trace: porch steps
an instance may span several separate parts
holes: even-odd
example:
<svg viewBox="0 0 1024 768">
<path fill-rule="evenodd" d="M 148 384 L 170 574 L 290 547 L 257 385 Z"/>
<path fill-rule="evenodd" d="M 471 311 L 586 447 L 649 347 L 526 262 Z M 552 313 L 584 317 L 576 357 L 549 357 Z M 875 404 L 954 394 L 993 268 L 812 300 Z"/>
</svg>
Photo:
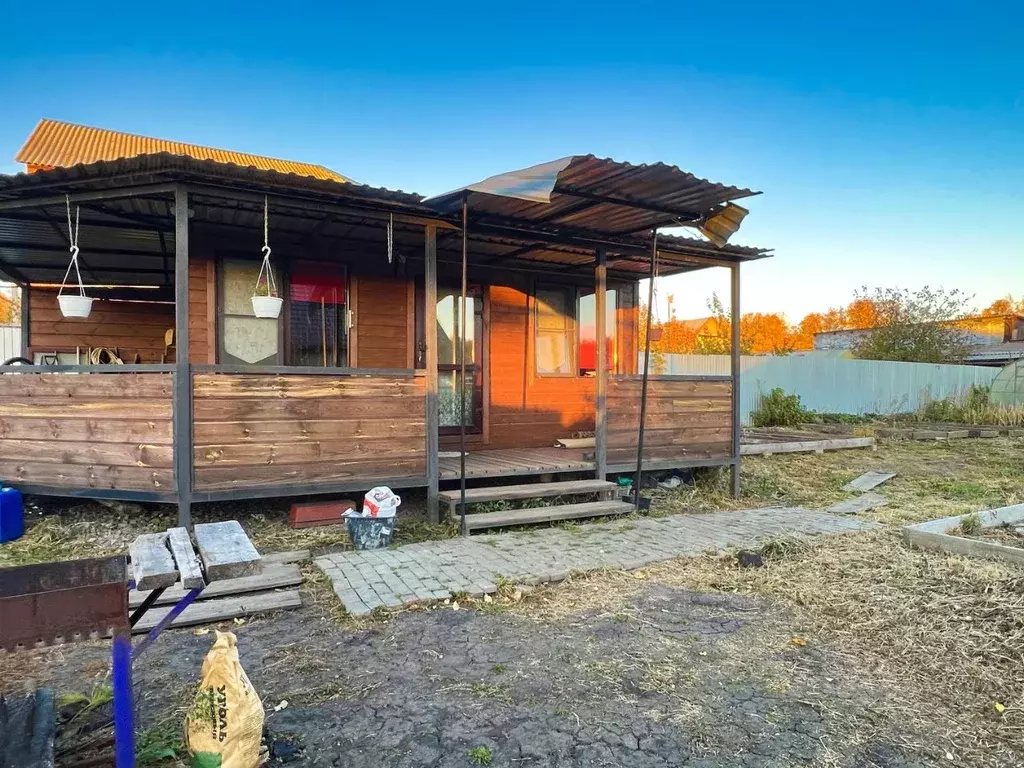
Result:
<svg viewBox="0 0 1024 768">
<path fill-rule="evenodd" d="M 505 527 L 592 517 L 627 514 L 633 511 L 633 505 L 627 502 L 614 500 L 601 501 L 522 509 L 488 513 L 467 514 L 465 535 L 477 530 L 489 528 Z"/>
<path fill-rule="evenodd" d="M 632 510 L 632 505 L 615 499 L 617 488 L 616 483 L 595 479 L 472 488 L 465 491 L 467 504 L 507 500 L 518 500 L 548 498 L 570 495 L 599 494 L 600 501 L 485 513 L 471 513 L 466 515 L 466 529 L 463 533 L 468 535 L 471 531 L 497 527 L 512 526 L 598 516 L 623 514 Z M 448 505 L 450 515 L 455 516 L 460 505 L 460 493 L 457 489 L 439 493 L 440 502 Z"/>
<path fill-rule="evenodd" d="M 466 500 L 467 504 L 504 500 L 518 500 L 536 498 L 547 498 L 566 495 L 600 493 L 609 496 L 616 490 L 616 483 L 595 479 L 493 486 L 466 489 Z M 440 502 L 448 504 L 450 515 L 456 515 L 460 504 L 460 491 L 456 489 L 438 493 Z"/>
</svg>

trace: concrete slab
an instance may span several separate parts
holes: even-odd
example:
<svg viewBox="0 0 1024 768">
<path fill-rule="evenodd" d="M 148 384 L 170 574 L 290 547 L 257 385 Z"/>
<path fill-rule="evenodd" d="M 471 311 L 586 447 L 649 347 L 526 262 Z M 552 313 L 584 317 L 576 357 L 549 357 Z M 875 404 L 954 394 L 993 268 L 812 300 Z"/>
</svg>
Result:
<svg viewBox="0 0 1024 768">
<path fill-rule="evenodd" d="M 896 476 L 896 473 L 892 473 L 873 471 L 868 471 L 850 482 L 843 486 L 843 490 L 850 491 L 868 491 L 886 482 Z"/>
</svg>

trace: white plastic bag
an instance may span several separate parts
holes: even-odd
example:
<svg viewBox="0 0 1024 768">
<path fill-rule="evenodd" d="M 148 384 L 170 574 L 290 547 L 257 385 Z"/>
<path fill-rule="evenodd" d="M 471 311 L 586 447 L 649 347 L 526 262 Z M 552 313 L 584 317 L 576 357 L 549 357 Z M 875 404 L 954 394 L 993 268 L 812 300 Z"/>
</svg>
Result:
<svg viewBox="0 0 1024 768">
<path fill-rule="evenodd" d="M 386 486 L 374 487 L 365 494 L 362 512 L 363 516 L 382 517 L 392 517 L 396 515 L 397 509 L 402 499 Z"/>
</svg>

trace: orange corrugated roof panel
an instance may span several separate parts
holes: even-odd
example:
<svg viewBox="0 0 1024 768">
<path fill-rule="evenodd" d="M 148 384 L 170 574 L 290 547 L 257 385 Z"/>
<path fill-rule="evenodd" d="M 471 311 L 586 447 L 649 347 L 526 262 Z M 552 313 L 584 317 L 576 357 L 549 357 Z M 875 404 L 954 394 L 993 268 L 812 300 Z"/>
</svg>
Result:
<svg viewBox="0 0 1024 768">
<path fill-rule="evenodd" d="M 350 182 L 347 178 L 323 166 L 285 160 L 147 137 L 42 118 L 14 160 L 25 163 L 31 171 L 111 160 L 165 152 L 201 160 L 206 160 L 339 182 Z"/>
</svg>

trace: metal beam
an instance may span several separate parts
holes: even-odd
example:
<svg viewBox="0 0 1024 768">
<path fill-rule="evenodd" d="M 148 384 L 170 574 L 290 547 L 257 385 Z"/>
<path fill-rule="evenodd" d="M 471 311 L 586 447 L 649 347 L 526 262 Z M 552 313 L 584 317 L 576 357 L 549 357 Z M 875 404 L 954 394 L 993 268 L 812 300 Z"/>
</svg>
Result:
<svg viewBox="0 0 1024 768">
<path fill-rule="evenodd" d="M 603 249 L 599 249 L 596 254 L 595 281 L 595 323 L 596 365 L 595 461 L 596 477 L 600 480 L 605 480 L 607 476 L 607 421 L 606 417 L 608 372 L 607 359 L 606 299 L 607 277 L 606 254 Z"/>
<path fill-rule="evenodd" d="M 447 229 L 457 229 L 455 225 L 439 217 L 424 214 L 395 212 L 396 209 L 408 208 L 410 203 L 383 201 L 378 199 L 353 197 L 343 204 L 328 202 L 315 195 L 285 191 L 278 193 L 255 192 L 207 182 L 189 186 L 191 191 L 196 194 L 224 199 L 231 199 L 262 204 L 264 197 L 268 197 L 281 208 L 293 207 L 306 211 L 350 213 L 357 212 L 368 217 L 383 220 L 393 212 L 395 222 L 424 226 L 430 224 Z"/>
<path fill-rule="evenodd" d="M 25 250 L 52 253 L 68 253 L 68 248 L 64 246 L 35 244 L 18 241 L 0 241 L 0 248 Z M 132 249 L 110 248 L 88 249 L 93 253 L 100 255 L 104 254 L 122 256 L 145 256 L 160 257 L 161 253 L 157 251 L 143 251 Z"/>
<path fill-rule="evenodd" d="M 428 520 L 433 523 L 440 523 L 439 504 L 439 462 L 438 357 L 436 321 L 437 289 L 437 265 L 436 228 L 429 224 L 425 229 L 424 272 L 424 311 L 426 383 L 426 457 Z"/>
<path fill-rule="evenodd" d="M 172 193 L 177 185 L 168 183 L 132 187 L 119 187 L 114 189 L 98 190 L 83 192 L 71 192 L 67 194 L 71 202 L 118 199 L 143 196 L 152 196 Z M 59 195 L 39 197 L 22 197 L 6 200 L 0 200 L 0 211 L 5 211 L 65 204 L 67 199 L 64 193 Z M 55 186 L 71 184 L 75 182 L 64 181 Z"/>
<path fill-rule="evenodd" d="M 638 433 L 637 460 L 634 485 L 633 489 L 635 509 L 639 513 L 641 501 L 644 436 L 650 362 L 650 335 L 653 310 L 654 282 L 657 270 L 657 230 L 653 230 L 649 278 L 649 289 L 648 294 L 644 357 L 644 365 L 642 373 L 641 394 Z"/>
<path fill-rule="evenodd" d="M 0 274 L 8 278 L 11 282 L 28 284 L 30 281 L 18 268 L 11 265 L 0 259 Z"/>
<path fill-rule="evenodd" d="M 731 414 L 732 442 L 731 490 L 733 498 L 739 498 L 741 491 L 740 473 L 741 465 L 741 412 L 740 405 L 741 361 L 740 353 L 741 335 L 740 264 L 734 264 L 731 270 L 731 340 L 730 357 L 732 384 Z"/>
<path fill-rule="evenodd" d="M 173 420 L 174 464 L 178 503 L 178 526 L 191 528 L 191 506 L 193 459 L 192 414 L 192 383 L 189 352 L 189 266 L 189 228 L 188 209 L 189 195 L 185 187 L 175 187 L 175 340 L 176 358 L 175 362 Z"/>
</svg>

